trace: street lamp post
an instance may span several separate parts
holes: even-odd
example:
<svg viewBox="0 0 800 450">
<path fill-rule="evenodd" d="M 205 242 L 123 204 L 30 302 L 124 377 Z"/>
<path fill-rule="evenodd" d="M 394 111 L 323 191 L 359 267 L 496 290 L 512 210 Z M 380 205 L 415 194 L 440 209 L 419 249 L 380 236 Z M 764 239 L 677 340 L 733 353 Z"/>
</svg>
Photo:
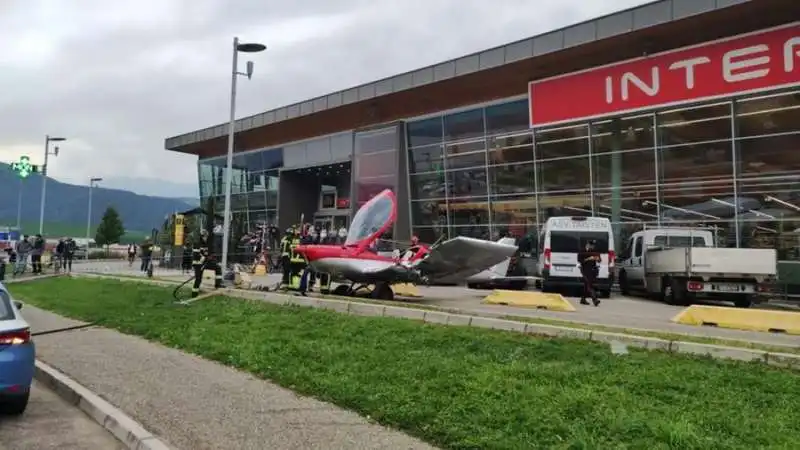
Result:
<svg viewBox="0 0 800 450">
<path fill-rule="evenodd" d="M 42 177 L 42 184 L 40 204 L 39 234 L 43 234 L 44 218 L 46 202 L 46 192 L 47 172 L 49 155 L 58 156 L 59 147 L 55 145 L 54 151 L 50 153 L 50 142 L 61 142 L 67 139 L 63 137 L 52 137 L 47 134 L 46 139 L 44 157 L 44 162 L 41 173 Z"/>
<path fill-rule="evenodd" d="M 87 228 L 86 237 L 87 238 L 85 259 L 88 260 L 89 258 L 89 245 L 91 238 L 91 224 L 92 204 L 93 188 L 96 187 L 99 182 L 104 179 L 98 177 L 96 178 L 89 178 L 89 183 L 88 188 L 89 192 L 88 201 L 87 224 Z"/>
<path fill-rule="evenodd" d="M 17 215 L 16 226 L 18 230 L 21 230 L 21 221 L 22 209 L 23 191 L 24 187 L 23 183 L 23 179 L 21 176 L 19 179 L 18 196 Z"/>
<path fill-rule="evenodd" d="M 254 65 L 252 61 L 248 61 L 246 67 L 246 72 L 239 72 L 238 67 L 238 56 L 239 52 L 248 53 L 254 53 L 264 51 L 267 46 L 257 43 L 240 43 L 238 37 L 233 38 L 233 47 L 230 100 L 230 109 L 229 128 L 226 171 L 223 234 L 221 262 L 223 271 L 227 270 L 231 217 L 231 205 L 232 177 L 234 145 L 235 123 L 236 91 L 238 76 L 242 75 L 250 79 L 252 77 Z"/>
</svg>

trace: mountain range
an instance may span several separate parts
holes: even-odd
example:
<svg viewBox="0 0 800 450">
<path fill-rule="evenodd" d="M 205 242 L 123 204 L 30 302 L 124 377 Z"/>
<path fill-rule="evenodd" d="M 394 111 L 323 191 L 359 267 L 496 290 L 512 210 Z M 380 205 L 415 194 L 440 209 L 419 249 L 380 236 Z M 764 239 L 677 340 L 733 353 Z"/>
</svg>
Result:
<svg viewBox="0 0 800 450">
<path fill-rule="evenodd" d="M 166 215 L 196 207 L 199 202 L 193 197 L 184 199 L 142 195 L 124 190 L 108 188 L 102 186 L 93 188 L 92 195 L 91 222 L 95 226 L 99 223 L 107 207 L 112 206 L 116 208 L 126 229 L 147 232 L 153 228 L 160 228 Z M 0 185 L 3 189 L 3 200 L 0 204 L 0 225 L 14 226 L 17 222 L 19 200 L 21 197 L 21 224 L 37 224 L 37 230 L 30 230 L 24 227 L 27 233 L 38 231 L 42 178 L 40 174 L 35 173 L 21 180 L 9 165 L 0 163 Z M 76 227 L 86 227 L 89 196 L 89 188 L 85 185 L 75 185 L 61 182 L 48 177 L 46 190 L 45 223 Z"/>
<path fill-rule="evenodd" d="M 197 183 L 182 183 L 154 178 L 116 176 L 114 177 L 104 177 L 101 185 L 106 188 L 123 190 L 147 196 L 188 199 L 194 203 L 199 193 Z"/>
</svg>

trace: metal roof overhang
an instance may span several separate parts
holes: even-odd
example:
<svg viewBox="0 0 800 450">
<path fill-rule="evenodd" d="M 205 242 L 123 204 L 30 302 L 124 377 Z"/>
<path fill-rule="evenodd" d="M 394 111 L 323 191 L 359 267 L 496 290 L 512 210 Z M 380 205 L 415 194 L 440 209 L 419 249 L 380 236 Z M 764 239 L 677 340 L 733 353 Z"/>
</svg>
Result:
<svg viewBox="0 0 800 450">
<path fill-rule="evenodd" d="M 236 152 L 272 146 L 455 108 L 525 94 L 529 81 L 584 69 L 744 33 L 792 22 L 800 15 L 800 0 L 758 0 L 745 2 L 603 39 L 596 40 L 580 45 L 412 88 L 275 122 L 236 133 Z M 227 132 L 218 136 L 202 139 L 183 145 L 175 145 L 182 136 L 166 139 L 167 150 L 197 155 L 202 158 L 223 155 L 226 149 Z M 630 13 L 632 22 L 637 9 L 667 3 L 671 5 L 679 0 L 653 3 L 617 14 Z M 688 0 L 701 4 L 715 1 Z M 532 48 L 535 43 L 535 38 L 527 41 Z M 736 3 L 730 1 L 716 0 L 716 3 Z M 243 123 L 237 123 L 237 129 L 243 128 Z"/>
</svg>

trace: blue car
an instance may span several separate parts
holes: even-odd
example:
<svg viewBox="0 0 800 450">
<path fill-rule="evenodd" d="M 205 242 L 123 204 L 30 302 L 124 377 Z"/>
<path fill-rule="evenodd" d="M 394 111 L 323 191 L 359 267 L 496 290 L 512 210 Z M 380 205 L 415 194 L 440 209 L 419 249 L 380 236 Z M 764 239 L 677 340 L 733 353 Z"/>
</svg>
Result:
<svg viewBox="0 0 800 450">
<path fill-rule="evenodd" d="M 29 324 L 23 319 L 20 313 L 23 304 L 13 301 L 4 285 L 0 284 L 0 413 L 11 415 L 22 415 L 27 407 L 34 372 L 35 358 L 35 347 L 32 341 Z"/>
</svg>

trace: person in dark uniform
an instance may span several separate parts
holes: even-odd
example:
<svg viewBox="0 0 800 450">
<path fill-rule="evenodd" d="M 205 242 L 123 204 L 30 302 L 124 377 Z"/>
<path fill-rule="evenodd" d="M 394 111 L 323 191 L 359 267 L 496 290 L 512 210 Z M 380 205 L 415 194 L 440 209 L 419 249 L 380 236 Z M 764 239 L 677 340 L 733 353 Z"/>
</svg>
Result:
<svg viewBox="0 0 800 450">
<path fill-rule="evenodd" d="M 588 305 L 587 296 L 591 298 L 595 307 L 600 304 L 595 287 L 595 283 L 598 276 L 599 269 L 600 255 L 595 249 L 595 241 L 587 241 L 584 251 L 578 253 L 578 263 L 580 268 L 583 286 L 582 294 L 580 303 L 584 305 Z"/>
<path fill-rule="evenodd" d="M 193 299 L 199 295 L 204 270 L 208 268 L 214 270 L 215 274 L 215 288 L 221 288 L 223 279 L 221 267 L 216 262 L 213 258 L 210 251 L 211 247 L 211 241 L 208 232 L 202 229 L 199 240 L 192 250 L 192 265 L 194 272 L 194 282 L 191 295 Z"/>
<path fill-rule="evenodd" d="M 279 243 L 280 249 L 280 262 L 282 273 L 281 287 L 288 287 L 290 283 L 290 277 L 291 273 L 290 260 L 292 249 L 292 243 L 294 236 L 293 230 L 289 227 L 286 231 L 284 236 Z"/>
</svg>

